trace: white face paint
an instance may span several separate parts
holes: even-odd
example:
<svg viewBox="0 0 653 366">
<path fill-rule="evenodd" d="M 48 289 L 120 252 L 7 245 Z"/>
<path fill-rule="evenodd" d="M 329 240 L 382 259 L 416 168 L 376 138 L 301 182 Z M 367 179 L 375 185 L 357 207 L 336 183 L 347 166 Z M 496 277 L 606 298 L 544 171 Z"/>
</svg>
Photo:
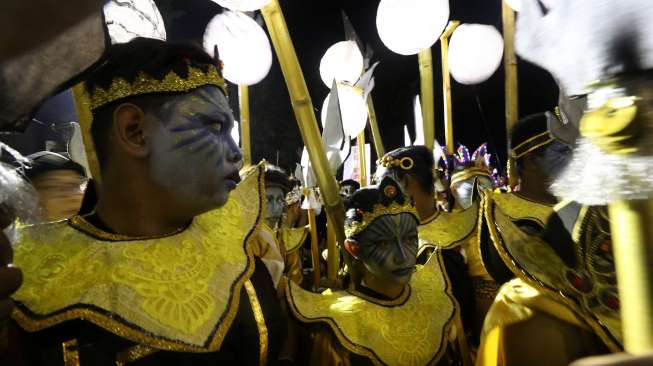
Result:
<svg viewBox="0 0 653 366">
<path fill-rule="evenodd" d="M 266 208 L 266 220 L 268 224 L 271 228 L 275 227 L 281 218 L 283 212 L 285 201 L 285 195 L 283 191 L 280 187 L 274 186 L 266 187 L 266 199 L 267 203 Z"/>
<path fill-rule="evenodd" d="M 233 118 L 226 98 L 217 87 L 205 86 L 187 94 L 182 95 L 170 101 L 163 106 L 151 135 L 151 167 L 154 180 L 177 194 L 180 200 L 204 211 L 220 207 L 226 203 L 230 191 L 234 189 L 239 180 L 238 171 L 242 154 L 230 134 Z"/>
</svg>

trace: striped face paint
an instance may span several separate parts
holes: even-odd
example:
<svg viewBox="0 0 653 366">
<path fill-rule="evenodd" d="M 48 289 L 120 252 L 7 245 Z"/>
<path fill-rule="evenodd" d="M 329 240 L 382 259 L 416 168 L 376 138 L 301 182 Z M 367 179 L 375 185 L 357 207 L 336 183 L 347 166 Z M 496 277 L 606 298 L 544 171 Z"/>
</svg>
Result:
<svg viewBox="0 0 653 366">
<path fill-rule="evenodd" d="M 208 210 L 222 206 L 227 200 L 229 193 L 239 181 L 238 172 L 242 156 L 238 147 L 229 133 L 233 125 L 233 117 L 226 98 L 217 87 L 205 86 L 172 99 L 162 106 L 157 118 L 162 123 L 154 123 L 151 135 L 152 148 L 151 165 L 154 178 L 158 183 L 171 189 L 178 194 L 179 199 L 203 210 Z"/>
<path fill-rule="evenodd" d="M 378 277 L 401 284 L 407 283 L 410 279 L 415 268 L 418 245 L 417 220 L 412 214 L 400 213 L 402 214 L 382 216 L 374 220 L 363 232 L 358 235 L 358 243 L 360 247 L 360 259 L 371 273 Z"/>
</svg>

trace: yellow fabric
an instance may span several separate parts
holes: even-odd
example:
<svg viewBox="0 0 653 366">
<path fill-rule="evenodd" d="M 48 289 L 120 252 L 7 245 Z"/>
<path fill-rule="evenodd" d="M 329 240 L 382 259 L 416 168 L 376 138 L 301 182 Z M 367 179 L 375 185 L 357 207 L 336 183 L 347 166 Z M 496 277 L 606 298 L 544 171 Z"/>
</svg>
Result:
<svg viewBox="0 0 653 366">
<path fill-rule="evenodd" d="M 287 296 L 292 311 L 296 318 L 305 323 L 325 322 L 335 334 L 340 344 L 349 351 L 368 358 L 376 365 L 426 365 L 436 362 L 445 350 L 453 320 L 457 313 L 449 282 L 445 274 L 440 252 L 436 252 L 428 263 L 415 273 L 410 283 L 411 290 L 402 302 L 392 305 L 387 302 L 383 305 L 344 291 L 326 291 L 321 294 L 316 294 L 303 290 L 295 284 L 290 284 Z"/>
<path fill-rule="evenodd" d="M 261 224 L 258 228 L 256 234 L 253 238 L 251 245 L 254 256 L 261 258 L 271 276 L 273 282 L 276 288 L 281 283 L 281 279 L 285 270 L 284 257 L 281 252 L 280 244 L 276 241 L 274 231 L 264 224 Z"/>
<path fill-rule="evenodd" d="M 520 279 L 514 279 L 502 287 L 487 315 L 484 325 L 480 345 L 477 356 L 476 366 L 546 365 L 550 366 L 565 365 L 579 357 L 604 351 L 598 338 L 594 337 L 590 327 L 569 308 L 556 299 L 545 294 L 530 286 Z"/>
<path fill-rule="evenodd" d="M 590 269 L 587 275 L 591 277 L 594 283 L 592 290 L 587 293 L 582 293 L 575 289 L 566 276 L 574 270 L 567 266 L 549 245 L 537 237 L 525 233 L 512 223 L 511 219 L 499 209 L 495 208 L 487 211 L 489 219 L 497 224 L 489 226 L 490 234 L 501 257 L 515 275 L 527 284 L 550 297 L 567 308 L 577 316 L 595 332 L 611 350 L 616 351 L 620 350 L 621 336 L 621 321 L 618 313 L 601 307 L 591 306 L 602 289 L 602 283 L 598 278 L 599 274 L 593 274 Z M 569 318 L 563 318 L 564 322 L 569 322 Z M 578 236 L 578 226 L 574 231 Z M 551 315 L 557 317 L 560 315 L 556 313 Z"/>
<path fill-rule="evenodd" d="M 340 344 L 328 327 L 321 327 L 310 335 L 311 339 L 310 360 L 310 366 L 351 366 L 351 352 L 349 351 Z"/>
<path fill-rule="evenodd" d="M 282 228 L 277 231 L 277 237 L 279 241 L 279 244 L 284 254 L 286 274 L 289 279 L 298 284 L 301 284 L 303 280 L 303 276 L 301 264 L 301 256 L 300 249 L 309 232 L 309 226 L 297 228 Z"/>
<path fill-rule="evenodd" d="M 253 273 L 253 257 L 248 246 L 259 219 L 263 201 L 260 195 L 262 184 L 259 172 L 242 181 L 223 208 L 196 217 L 188 228 L 177 234 L 155 239 L 114 241 L 96 239 L 88 233 L 72 227 L 67 221 L 23 228 L 20 242 L 14 248 L 14 262 L 23 269 L 24 284 L 13 297 L 19 305 L 14 312 L 14 319 L 27 331 L 36 331 L 75 318 L 85 319 L 117 335 L 148 346 L 173 350 L 204 352 L 218 349 L 236 314 L 242 285 Z"/>
<path fill-rule="evenodd" d="M 543 227 L 545 226 L 549 218 L 554 211 L 552 206 L 528 200 L 514 193 L 495 193 L 488 190 L 483 193 L 487 194 L 501 210 L 514 221 L 516 220 L 529 219 L 535 221 Z"/>
<path fill-rule="evenodd" d="M 426 221 L 422 222 L 418 228 L 420 242 L 424 244 L 431 244 L 445 249 L 456 246 L 464 240 L 472 235 L 478 224 L 479 210 L 479 203 L 475 201 L 472 206 L 465 210 L 454 212 L 449 212 L 439 211 L 433 218 Z"/>
</svg>

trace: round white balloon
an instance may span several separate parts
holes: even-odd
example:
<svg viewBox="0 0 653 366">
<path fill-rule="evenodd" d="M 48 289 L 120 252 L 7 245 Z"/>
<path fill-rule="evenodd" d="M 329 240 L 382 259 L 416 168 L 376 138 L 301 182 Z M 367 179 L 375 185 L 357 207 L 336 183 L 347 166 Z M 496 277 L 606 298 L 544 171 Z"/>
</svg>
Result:
<svg viewBox="0 0 653 366">
<path fill-rule="evenodd" d="M 338 84 L 338 95 L 342 120 L 343 128 L 345 135 L 355 139 L 365 128 L 367 121 L 368 113 L 366 101 L 363 97 L 362 91 L 348 85 Z M 327 113 L 330 92 L 323 102 L 321 113 L 321 121 L 323 129 L 328 116 Z"/>
<path fill-rule="evenodd" d="M 501 62 L 504 48 L 503 38 L 496 28 L 490 25 L 474 24 L 464 24 L 457 27 L 450 39 L 448 62 L 451 75 L 458 82 L 462 84 L 471 85 L 478 84 L 488 79 L 498 68 Z"/>
<path fill-rule="evenodd" d="M 551 10 L 556 4 L 558 0 L 541 0 L 542 3 L 546 9 Z"/>
<path fill-rule="evenodd" d="M 103 10 L 108 31 L 112 44 L 125 43 L 137 37 L 142 37 L 166 40 L 166 33 L 164 23 L 161 15 L 153 0 L 111 0 L 105 4 Z"/>
<path fill-rule="evenodd" d="M 506 4 L 516 12 L 520 12 L 521 10 L 522 4 L 522 0 L 505 0 Z"/>
<path fill-rule="evenodd" d="M 335 44 L 328 48 L 321 60 L 319 68 L 321 78 L 323 82 L 327 87 L 331 87 L 334 79 L 338 82 L 347 82 L 352 84 L 356 82 L 360 77 L 364 67 L 364 59 L 362 54 L 355 41 L 342 41 Z"/>
<path fill-rule="evenodd" d="M 243 85 L 252 85 L 258 83 L 266 77 L 271 67 L 272 61 L 272 52 L 269 41 L 265 32 L 253 19 L 243 13 L 230 11 L 226 11 L 221 14 L 216 15 L 208 24 L 204 34 L 204 49 L 212 55 L 217 44 L 219 56 L 224 65 L 223 73 L 225 78 L 234 84 Z"/>
<path fill-rule="evenodd" d="M 383 43 L 393 52 L 404 55 L 412 55 L 431 47 L 438 39 L 447 24 L 449 17 L 449 0 L 381 0 L 377 11 L 376 24 L 379 35 Z"/>
<path fill-rule="evenodd" d="M 271 0 L 212 0 L 221 6 L 232 10 L 243 11 L 253 11 L 258 10 L 267 4 Z"/>
</svg>

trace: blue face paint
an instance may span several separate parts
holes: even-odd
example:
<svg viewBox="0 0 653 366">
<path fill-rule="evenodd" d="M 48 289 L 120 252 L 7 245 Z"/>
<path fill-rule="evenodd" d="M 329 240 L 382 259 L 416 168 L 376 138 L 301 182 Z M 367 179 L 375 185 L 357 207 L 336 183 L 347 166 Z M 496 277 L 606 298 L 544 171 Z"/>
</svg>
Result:
<svg viewBox="0 0 653 366">
<path fill-rule="evenodd" d="M 415 268 L 418 245 L 417 220 L 412 214 L 400 213 L 402 214 L 382 216 L 374 220 L 357 238 L 360 249 L 359 258 L 363 263 L 368 271 L 377 277 L 401 284 L 407 283 L 410 279 Z"/>
<path fill-rule="evenodd" d="M 242 156 L 236 143 L 230 135 L 230 131 L 233 125 L 233 118 L 226 98 L 217 87 L 206 86 L 174 98 L 162 106 L 156 118 L 160 123 L 154 123 L 151 133 L 151 166 L 154 179 L 159 183 L 173 190 L 184 201 L 203 210 L 208 210 L 222 206 L 227 201 L 229 193 L 238 182 L 238 171 Z"/>
<path fill-rule="evenodd" d="M 266 220 L 268 224 L 271 228 L 275 228 L 275 227 L 281 218 L 285 204 L 285 195 L 283 191 L 280 187 L 274 186 L 266 187 Z"/>
</svg>

